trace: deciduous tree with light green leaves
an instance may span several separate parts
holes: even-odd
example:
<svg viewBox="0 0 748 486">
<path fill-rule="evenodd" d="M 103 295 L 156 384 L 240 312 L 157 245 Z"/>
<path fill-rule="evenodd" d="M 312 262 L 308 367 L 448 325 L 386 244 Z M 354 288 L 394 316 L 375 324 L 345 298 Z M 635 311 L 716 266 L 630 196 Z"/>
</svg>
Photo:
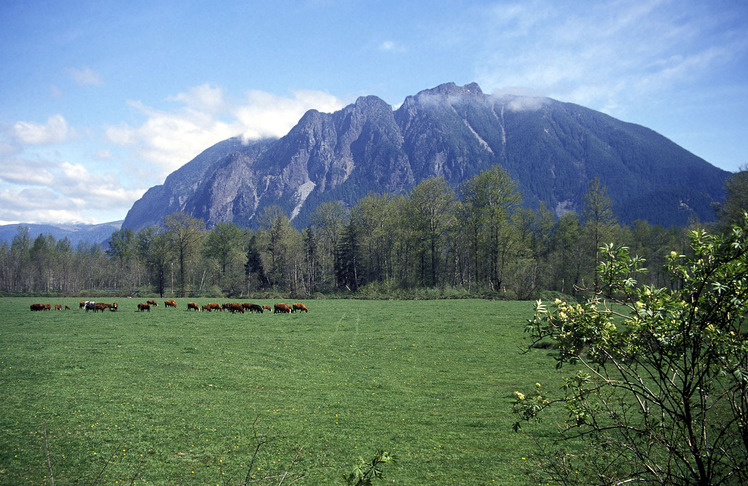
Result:
<svg viewBox="0 0 748 486">
<path fill-rule="evenodd" d="M 530 393 L 515 392 L 513 410 L 518 418 L 515 429 L 531 430 L 527 425 L 546 415 L 548 409 L 561 404 L 567 413 L 558 442 L 546 443 L 538 434 L 544 480 L 562 484 L 688 484 L 707 485 L 748 484 L 748 215 L 744 214 L 742 221 L 725 234 L 711 235 L 702 230 L 691 232 L 688 256 L 671 251 L 666 265 L 673 282 L 669 288 L 638 285 L 636 276 L 644 271 L 644 260 L 631 255 L 627 247 L 603 246 L 603 259 L 598 268 L 600 291 L 584 303 L 570 303 L 559 300 L 547 305 L 539 301 L 528 328 L 534 346 L 542 342 L 550 344 L 559 368 L 569 364 L 576 370 L 562 388 L 563 396 L 551 397 L 539 382 Z"/>
</svg>

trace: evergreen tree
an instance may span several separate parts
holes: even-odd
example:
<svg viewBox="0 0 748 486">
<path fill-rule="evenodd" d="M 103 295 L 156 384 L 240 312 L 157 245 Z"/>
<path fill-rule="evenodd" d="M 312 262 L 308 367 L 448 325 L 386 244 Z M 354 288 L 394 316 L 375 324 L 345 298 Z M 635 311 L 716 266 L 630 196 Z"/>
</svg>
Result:
<svg viewBox="0 0 748 486">
<path fill-rule="evenodd" d="M 335 259 L 336 251 L 344 226 L 348 223 L 349 217 L 349 212 L 340 201 L 321 203 L 315 210 L 311 218 L 312 229 L 317 238 L 319 258 L 319 262 L 324 286 L 333 287 L 335 279 Z"/>
<path fill-rule="evenodd" d="M 352 292 L 356 291 L 361 283 L 359 275 L 359 255 L 360 249 L 357 231 L 354 223 L 349 223 L 343 230 L 337 250 L 336 263 L 336 278 L 339 287 Z"/>
<path fill-rule="evenodd" d="M 260 252 L 257 246 L 256 236 L 254 233 L 251 237 L 247 247 L 247 260 L 245 264 L 245 279 L 247 286 L 247 293 L 250 293 L 254 289 L 262 290 L 266 288 L 268 284 L 268 280 L 266 276 Z"/>
</svg>

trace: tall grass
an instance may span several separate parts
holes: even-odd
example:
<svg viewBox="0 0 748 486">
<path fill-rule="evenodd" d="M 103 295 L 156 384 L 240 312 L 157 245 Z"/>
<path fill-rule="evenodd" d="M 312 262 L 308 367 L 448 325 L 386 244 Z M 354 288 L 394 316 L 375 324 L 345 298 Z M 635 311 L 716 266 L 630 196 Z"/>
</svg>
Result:
<svg viewBox="0 0 748 486">
<path fill-rule="evenodd" d="M 543 349 L 521 354 L 525 321 L 531 314 L 531 303 L 470 300 L 406 301 L 330 300 L 307 301 L 308 315 L 197 313 L 186 311 L 186 299 L 178 299 L 178 309 L 155 308 L 149 313 L 135 312 L 137 301 L 119 298 L 120 312 L 87 313 L 78 309 L 78 299 L 46 299 L 71 306 L 71 311 L 30 312 L 29 305 L 40 299 L 0 298 L 0 484 L 50 484 L 50 469 L 56 484 L 239 484 L 245 481 L 260 432 L 266 440 L 248 476 L 257 478 L 287 469 L 301 447 L 300 462 L 293 470 L 306 473 L 300 484 L 344 484 L 339 477 L 362 457 L 384 448 L 398 456 L 398 463 L 386 467 L 385 478 L 390 484 L 527 484 L 526 464 L 533 454 L 533 444 L 525 436 L 512 432 L 511 400 L 513 392 L 537 381 L 554 382 L 553 361 Z M 209 299 L 192 299 L 203 305 Z"/>
</svg>

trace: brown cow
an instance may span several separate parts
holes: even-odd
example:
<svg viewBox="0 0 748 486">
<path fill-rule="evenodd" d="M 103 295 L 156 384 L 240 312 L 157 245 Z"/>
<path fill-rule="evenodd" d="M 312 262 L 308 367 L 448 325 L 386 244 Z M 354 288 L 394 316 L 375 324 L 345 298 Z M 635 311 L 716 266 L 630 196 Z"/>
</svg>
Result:
<svg viewBox="0 0 748 486">
<path fill-rule="evenodd" d="M 246 310 L 249 310 L 253 304 L 251 303 L 241 303 L 242 307 Z"/>
<path fill-rule="evenodd" d="M 139 303 L 138 306 L 138 311 L 141 312 L 146 311 L 150 312 L 150 304 L 145 304 Z"/>
<path fill-rule="evenodd" d="M 71 310 L 71 308 L 67 305 L 65 305 L 65 309 L 67 310 Z"/>
<path fill-rule="evenodd" d="M 113 302 L 110 308 L 110 311 L 115 312 L 119 311 L 118 310 L 118 306 L 117 302 Z"/>
<path fill-rule="evenodd" d="M 223 305 L 223 309 L 225 309 L 233 313 L 237 312 L 244 313 L 244 309 L 241 304 L 237 303 L 224 303 Z"/>
<path fill-rule="evenodd" d="M 263 305 L 262 307 L 263 309 L 268 311 L 272 311 L 272 308 L 268 305 Z"/>
<path fill-rule="evenodd" d="M 62 309 L 62 305 L 56 304 L 55 305 L 55 310 L 57 311 L 61 311 Z"/>
<path fill-rule="evenodd" d="M 177 306 L 176 301 L 174 300 L 168 300 L 164 302 L 165 307 L 171 307 L 176 308 Z"/>
<path fill-rule="evenodd" d="M 274 306 L 274 313 L 291 313 L 292 309 L 291 305 L 283 303 L 276 303 Z"/>
<path fill-rule="evenodd" d="M 307 308 L 304 304 L 300 303 L 294 303 L 293 305 L 292 312 L 301 311 L 308 313 L 308 309 Z"/>
<path fill-rule="evenodd" d="M 51 304 L 44 304 L 44 310 L 49 311 L 51 310 Z"/>
<path fill-rule="evenodd" d="M 158 303 L 154 300 L 148 300 L 147 303 L 148 304 L 152 306 L 158 307 Z"/>
<path fill-rule="evenodd" d="M 101 311 L 103 311 L 107 309 L 111 309 L 112 307 L 112 305 L 111 304 L 101 303 L 96 303 L 94 308 L 94 312 Z"/>
<path fill-rule="evenodd" d="M 222 312 L 223 310 L 221 306 L 217 303 L 208 303 L 207 306 L 212 310 L 217 310 Z"/>
<path fill-rule="evenodd" d="M 197 303 L 191 302 L 190 301 L 187 305 L 187 309 L 188 311 L 192 309 L 193 309 L 199 312 L 200 310 L 200 309 Z"/>
<path fill-rule="evenodd" d="M 79 307 L 81 309 L 85 308 L 86 306 L 86 301 L 81 301 Z"/>
<path fill-rule="evenodd" d="M 211 311 L 211 307 L 208 305 L 202 305 L 202 311 L 212 312 Z"/>
<path fill-rule="evenodd" d="M 44 309 L 44 305 L 42 304 L 33 304 L 30 306 L 30 310 L 33 311 L 43 311 Z"/>
</svg>

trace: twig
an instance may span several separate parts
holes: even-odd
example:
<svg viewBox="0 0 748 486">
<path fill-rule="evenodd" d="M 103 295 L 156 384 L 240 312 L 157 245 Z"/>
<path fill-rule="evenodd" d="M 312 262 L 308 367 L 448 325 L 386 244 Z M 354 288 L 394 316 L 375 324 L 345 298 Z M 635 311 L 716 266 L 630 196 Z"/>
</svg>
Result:
<svg viewBox="0 0 748 486">
<path fill-rule="evenodd" d="M 95 485 L 98 481 L 103 473 L 111 462 L 114 457 L 114 453 L 110 455 L 110 456 L 103 468 L 99 471 L 99 473 L 91 485 Z M 121 442 L 118 445 L 116 450 L 115 448 L 115 452 L 120 449 L 126 438 L 123 438 Z"/>
<path fill-rule="evenodd" d="M 145 456 L 141 455 L 141 459 L 140 460 L 137 468 L 131 480 L 130 484 L 133 485 L 138 477 L 139 477 L 139 472 L 141 469 L 145 460 Z"/>
<path fill-rule="evenodd" d="M 278 486 L 281 486 L 284 481 L 292 468 L 298 463 L 300 456 L 303 447 L 300 446 L 298 450 L 294 459 L 288 468 L 288 469 L 283 475 L 279 483 L 278 482 Z"/>
<path fill-rule="evenodd" d="M 254 436 L 257 442 L 256 448 L 252 457 L 245 480 L 244 485 L 250 484 L 251 480 L 251 475 L 254 467 L 254 463 L 262 445 L 266 443 L 265 437 L 262 433 L 258 436 L 256 425 L 258 418 L 256 416 L 253 425 Z"/>
<path fill-rule="evenodd" d="M 254 464 L 261 448 L 267 441 L 264 434 L 257 432 L 256 425 L 258 417 L 253 424 L 254 435 L 256 442 L 256 447 L 249 465 L 246 478 L 239 486 L 246 486 L 250 484 L 259 483 L 275 479 L 279 479 L 278 486 L 283 486 L 285 479 L 291 479 L 290 485 L 304 477 L 303 473 L 297 475 L 295 474 L 290 477 L 291 471 L 299 462 L 303 447 L 299 447 L 293 460 L 288 467 L 283 473 L 272 475 L 267 475 L 263 477 L 255 479 L 252 478 L 252 473 L 254 470 Z"/>
</svg>

